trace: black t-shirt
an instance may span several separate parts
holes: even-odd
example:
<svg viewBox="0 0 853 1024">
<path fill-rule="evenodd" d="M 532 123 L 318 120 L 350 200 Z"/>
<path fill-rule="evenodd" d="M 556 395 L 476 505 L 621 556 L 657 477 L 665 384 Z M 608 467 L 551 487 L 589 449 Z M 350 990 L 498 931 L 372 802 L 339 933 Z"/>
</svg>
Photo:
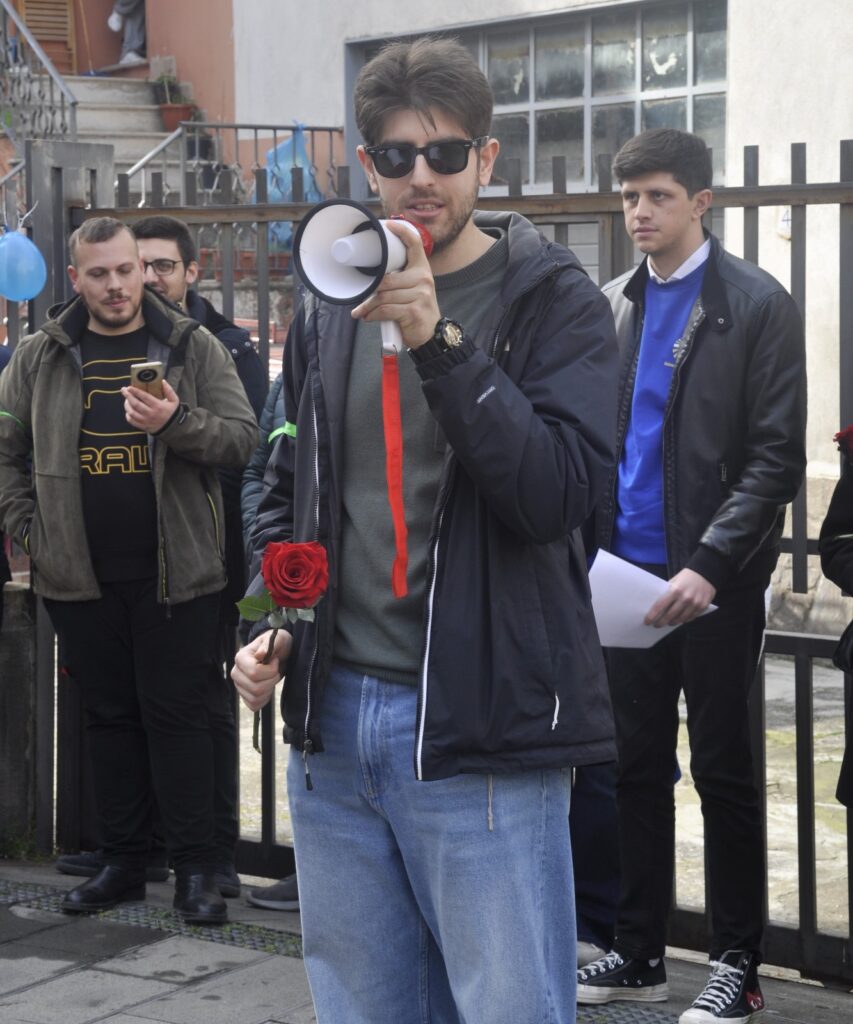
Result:
<svg viewBox="0 0 853 1024">
<path fill-rule="evenodd" d="M 84 407 L 79 446 L 83 511 L 89 547 L 97 579 L 105 582 L 149 578 L 157 574 L 157 513 L 147 434 L 128 424 L 121 388 L 130 384 L 130 365 L 147 361 L 148 330 L 143 328 L 125 335 L 106 336 L 87 330 L 81 341 Z"/>
</svg>

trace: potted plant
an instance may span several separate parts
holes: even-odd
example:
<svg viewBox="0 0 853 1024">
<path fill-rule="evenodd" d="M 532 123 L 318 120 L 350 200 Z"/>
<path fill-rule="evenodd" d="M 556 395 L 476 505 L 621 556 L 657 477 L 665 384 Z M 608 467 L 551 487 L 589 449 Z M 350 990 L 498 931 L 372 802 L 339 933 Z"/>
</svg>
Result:
<svg viewBox="0 0 853 1024">
<path fill-rule="evenodd" d="M 159 105 L 164 128 L 168 132 L 174 132 L 182 121 L 188 121 L 193 119 L 198 109 L 195 104 L 187 99 L 180 84 L 173 74 L 162 74 L 154 82 L 154 88 L 155 98 Z"/>
</svg>

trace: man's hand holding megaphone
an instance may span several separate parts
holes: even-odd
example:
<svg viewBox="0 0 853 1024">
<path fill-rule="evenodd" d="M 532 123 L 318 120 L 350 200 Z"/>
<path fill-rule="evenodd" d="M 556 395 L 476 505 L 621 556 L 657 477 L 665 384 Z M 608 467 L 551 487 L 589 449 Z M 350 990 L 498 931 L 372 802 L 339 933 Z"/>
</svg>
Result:
<svg viewBox="0 0 853 1024">
<path fill-rule="evenodd" d="M 388 220 L 387 227 L 402 241 L 407 253 L 407 262 L 403 269 L 387 273 L 381 280 L 373 294 L 352 310 L 353 318 L 373 322 L 392 321 L 398 324 L 405 347 L 415 349 L 430 340 L 441 315 L 438 305 L 433 276 L 420 234 L 412 230 L 400 221 Z"/>
</svg>

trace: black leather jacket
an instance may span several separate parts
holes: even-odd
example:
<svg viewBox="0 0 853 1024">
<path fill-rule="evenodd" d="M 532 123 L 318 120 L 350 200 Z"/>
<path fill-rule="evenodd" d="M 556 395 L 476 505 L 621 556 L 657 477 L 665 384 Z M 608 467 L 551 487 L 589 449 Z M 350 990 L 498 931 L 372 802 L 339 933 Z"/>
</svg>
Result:
<svg viewBox="0 0 853 1024">
<path fill-rule="evenodd" d="M 460 347 L 419 365 L 424 397 L 449 443 L 431 533 L 414 769 L 420 779 L 437 779 L 463 772 L 502 772 L 603 762 L 615 758 L 612 715 L 602 657 L 591 606 L 585 554 L 578 530 L 602 493 L 612 466 L 616 404 L 616 349 L 610 308 L 569 251 L 545 241 L 529 222 L 512 213 L 474 214 L 478 226 L 498 225 L 509 231 L 509 260 L 500 298 Z M 313 622 L 297 622 L 282 697 L 286 741 L 307 753 L 322 751 L 323 691 L 332 660 L 339 553 L 343 412 L 355 326 L 348 307 L 317 303 L 310 297 L 294 318 L 285 349 L 284 393 L 288 427 L 273 451 L 253 536 L 255 555 L 268 540 L 321 541 L 330 555 L 330 585 Z"/>
<path fill-rule="evenodd" d="M 664 511 L 669 576 L 687 567 L 701 574 L 719 590 L 738 581 L 763 579 L 775 565 L 784 523 L 785 505 L 795 498 L 805 471 L 806 380 L 805 347 L 802 320 L 793 299 L 773 277 L 754 265 L 729 254 L 714 237 L 700 295 L 689 318 L 676 363 L 666 407 L 663 437 Z M 639 267 L 603 287 L 614 313 L 621 356 L 617 452 L 621 455 L 631 409 L 643 318 L 643 304 L 648 274 L 646 259 Z M 607 495 L 596 512 L 596 541 L 609 550 L 615 514 L 617 477 L 614 469 Z"/>
</svg>

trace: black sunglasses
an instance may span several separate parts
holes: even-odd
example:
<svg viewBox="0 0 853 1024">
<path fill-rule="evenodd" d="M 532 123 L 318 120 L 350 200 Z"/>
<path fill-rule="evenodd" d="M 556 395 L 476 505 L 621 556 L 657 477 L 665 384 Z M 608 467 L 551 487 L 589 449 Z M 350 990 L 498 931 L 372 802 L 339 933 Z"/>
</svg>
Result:
<svg viewBox="0 0 853 1024">
<path fill-rule="evenodd" d="M 481 148 L 488 140 L 488 135 L 470 140 L 453 140 L 434 142 L 422 147 L 416 147 L 412 144 L 398 143 L 365 147 L 365 152 L 372 158 L 375 170 L 380 176 L 388 178 L 401 178 L 410 173 L 414 167 L 418 155 L 423 155 L 429 167 L 438 174 L 447 175 L 460 173 L 466 168 L 468 161 L 468 151 L 472 148 Z"/>
</svg>

